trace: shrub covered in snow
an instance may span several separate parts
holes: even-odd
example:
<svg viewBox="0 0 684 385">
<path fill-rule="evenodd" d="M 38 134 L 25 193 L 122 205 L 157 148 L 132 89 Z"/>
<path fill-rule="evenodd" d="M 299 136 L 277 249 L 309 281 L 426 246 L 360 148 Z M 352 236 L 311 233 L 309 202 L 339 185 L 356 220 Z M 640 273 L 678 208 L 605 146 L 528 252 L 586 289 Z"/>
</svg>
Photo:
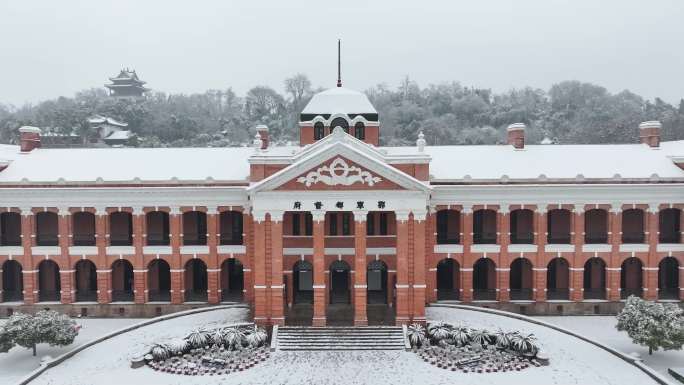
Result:
<svg viewBox="0 0 684 385">
<path fill-rule="evenodd" d="M 407 327 L 407 336 L 412 347 L 419 347 L 423 345 L 427 340 L 425 328 L 419 324 L 412 324 Z"/>
<path fill-rule="evenodd" d="M 462 347 L 469 345 L 480 348 L 485 349 L 489 347 L 494 347 L 501 350 L 510 350 L 522 355 L 533 356 L 540 350 L 536 339 L 533 334 L 522 334 L 517 331 L 505 331 L 500 329 L 493 333 L 485 329 L 475 329 L 462 325 L 454 326 L 444 322 L 435 322 L 428 324 L 427 330 L 428 342 L 433 345 Z M 412 330 L 412 325 L 408 328 L 409 336 L 409 340 L 414 347 L 418 347 L 424 344 L 414 342 L 418 337 L 412 338 L 413 334 L 418 334 L 417 330 Z"/>
<path fill-rule="evenodd" d="M 32 355 L 36 356 L 36 345 L 42 343 L 47 343 L 51 346 L 63 346 L 70 345 L 78 334 L 80 328 L 75 321 L 66 315 L 54 311 L 46 310 L 41 310 L 34 315 L 22 313 L 14 313 L 0 329 L 0 352 L 8 352 L 13 346 L 17 345 L 34 350 Z"/>
<path fill-rule="evenodd" d="M 644 300 L 635 296 L 630 296 L 627 300 L 624 308 L 617 316 L 618 321 L 616 328 L 621 331 L 626 331 L 634 343 L 648 347 L 649 354 L 662 348 L 666 350 L 681 350 L 684 343 L 684 312 L 677 304 L 669 303 L 659 303 Z"/>
<path fill-rule="evenodd" d="M 198 328 L 192 331 L 184 338 L 180 338 L 154 344 L 144 358 L 148 365 L 154 369 L 180 374 L 208 374 L 227 373 L 234 370 L 240 371 L 252 366 L 268 357 L 265 346 L 268 341 L 268 334 L 264 329 L 254 325 L 248 326 L 232 326 L 213 329 Z"/>
</svg>

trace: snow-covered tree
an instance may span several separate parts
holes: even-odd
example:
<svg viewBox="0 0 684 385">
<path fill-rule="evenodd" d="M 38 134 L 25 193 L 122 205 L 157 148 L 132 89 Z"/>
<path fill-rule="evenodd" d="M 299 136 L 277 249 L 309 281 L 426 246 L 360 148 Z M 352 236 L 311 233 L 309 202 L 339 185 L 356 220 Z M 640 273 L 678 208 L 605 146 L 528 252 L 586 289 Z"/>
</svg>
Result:
<svg viewBox="0 0 684 385">
<path fill-rule="evenodd" d="M 676 304 L 647 301 L 631 295 L 627 300 L 624 308 L 617 316 L 618 321 L 616 328 L 621 331 L 626 331 L 634 343 L 648 347 L 650 355 L 661 348 L 665 350 L 681 350 L 684 343 L 684 311 Z"/>
<path fill-rule="evenodd" d="M 80 327 L 68 316 L 55 311 L 41 310 L 34 315 L 22 313 L 14 313 L 0 329 L 0 352 L 8 352 L 15 344 L 33 350 L 33 355 L 36 356 L 36 346 L 40 343 L 47 343 L 51 346 L 63 346 L 70 345 L 78 334 Z"/>
</svg>

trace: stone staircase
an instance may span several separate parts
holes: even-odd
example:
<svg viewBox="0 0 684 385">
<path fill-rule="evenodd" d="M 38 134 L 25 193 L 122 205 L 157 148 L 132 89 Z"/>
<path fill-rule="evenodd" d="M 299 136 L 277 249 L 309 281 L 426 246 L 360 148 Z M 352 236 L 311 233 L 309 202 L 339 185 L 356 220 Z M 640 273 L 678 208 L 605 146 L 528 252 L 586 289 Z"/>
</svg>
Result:
<svg viewBox="0 0 684 385">
<path fill-rule="evenodd" d="M 371 350 L 403 350 L 405 345 L 402 327 L 384 326 L 348 327 L 309 327 L 283 326 L 278 328 L 277 337 L 278 344 L 277 349 L 285 351 L 328 351 Z"/>
</svg>

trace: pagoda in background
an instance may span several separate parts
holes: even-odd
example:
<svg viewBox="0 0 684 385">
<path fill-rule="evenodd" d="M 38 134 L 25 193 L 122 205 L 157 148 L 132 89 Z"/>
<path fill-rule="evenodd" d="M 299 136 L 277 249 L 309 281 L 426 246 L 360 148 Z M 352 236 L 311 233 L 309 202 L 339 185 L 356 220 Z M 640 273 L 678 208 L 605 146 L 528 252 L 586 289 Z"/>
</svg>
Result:
<svg viewBox="0 0 684 385">
<path fill-rule="evenodd" d="M 110 96 L 119 97 L 133 97 L 131 98 L 143 97 L 145 92 L 149 91 L 149 88 L 144 87 L 145 82 L 140 80 L 134 70 L 130 70 L 126 68 L 121 70 L 119 74 L 116 76 L 108 79 L 113 83 L 104 85 L 110 90 Z"/>
</svg>

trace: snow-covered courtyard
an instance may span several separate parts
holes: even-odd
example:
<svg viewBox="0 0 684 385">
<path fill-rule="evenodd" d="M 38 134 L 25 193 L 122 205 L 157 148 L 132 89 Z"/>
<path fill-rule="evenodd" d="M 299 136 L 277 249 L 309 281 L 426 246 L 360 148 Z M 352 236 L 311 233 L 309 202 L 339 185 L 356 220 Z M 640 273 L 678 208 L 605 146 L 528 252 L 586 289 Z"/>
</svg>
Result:
<svg viewBox="0 0 684 385">
<path fill-rule="evenodd" d="M 546 316 L 537 318 L 543 321 L 560 326 L 566 329 L 575 331 L 598 342 L 630 355 L 634 353 L 638 354 L 648 366 L 654 369 L 663 375 L 668 377 L 672 381 L 677 382 L 667 371 L 668 368 L 684 366 L 684 351 L 657 351 L 649 356 L 647 348 L 633 344 L 626 332 L 621 332 L 615 329 L 616 319 L 614 316 Z"/>
<path fill-rule="evenodd" d="M 141 319 L 123 318 L 93 319 L 84 318 L 75 320 L 81 327 L 79 333 L 72 345 L 63 347 L 52 347 L 46 344 L 39 344 L 37 348 L 37 356 L 33 358 L 31 349 L 26 349 L 18 346 L 13 348 L 7 353 L 0 353 L 0 384 L 14 384 L 30 372 L 38 368 L 42 358 L 46 356 L 56 357 L 69 351 L 99 336 L 141 321 Z M 4 319 L 0 319 L 0 324 L 7 321 Z"/>
<path fill-rule="evenodd" d="M 247 309 L 233 309 L 214 311 L 181 317 L 137 329 L 88 348 L 61 364 L 47 371 L 32 383 L 39 384 L 118 384 L 122 383 L 171 384 L 354 384 L 451 384 L 456 382 L 472 384 L 511 384 L 524 382 L 528 384 L 649 384 L 655 382 L 642 371 L 613 355 L 593 345 L 546 327 L 515 319 L 466 310 L 433 307 L 428 309 L 428 318 L 495 330 L 499 328 L 534 333 L 552 361 L 549 367 L 531 368 L 522 372 L 479 374 L 450 372 L 422 362 L 416 354 L 400 351 L 341 352 L 277 352 L 265 362 L 249 370 L 224 376 L 182 376 L 156 372 L 147 367 L 132 370 L 129 366 L 130 358 L 145 350 L 146 346 L 157 340 L 186 334 L 190 330 L 199 326 L 247 321 Z M 615 317 L 546 317 L 542 319 L 593 337 L 625 352 L 638 351 L 643 354 L 643 349 L 632 345 L 624 334 L 613 331 Z M 1 383 L 13 383 L 37 365 L 36 360 L 24 367 L 23 359 L 30 358 L 30 351 L 14 351 L 7 355 L 0 355 Z M 139 320 L 81 320 L 84 328 L 76 343 L 82 343 L 97 332 L 103 333 Z M 668 365 L 682 357 L 680 352 L 658 352 L 647 362 L 661 371 Z M 40 346 L 39 355 L 60 353 Z"/>
</svg>

